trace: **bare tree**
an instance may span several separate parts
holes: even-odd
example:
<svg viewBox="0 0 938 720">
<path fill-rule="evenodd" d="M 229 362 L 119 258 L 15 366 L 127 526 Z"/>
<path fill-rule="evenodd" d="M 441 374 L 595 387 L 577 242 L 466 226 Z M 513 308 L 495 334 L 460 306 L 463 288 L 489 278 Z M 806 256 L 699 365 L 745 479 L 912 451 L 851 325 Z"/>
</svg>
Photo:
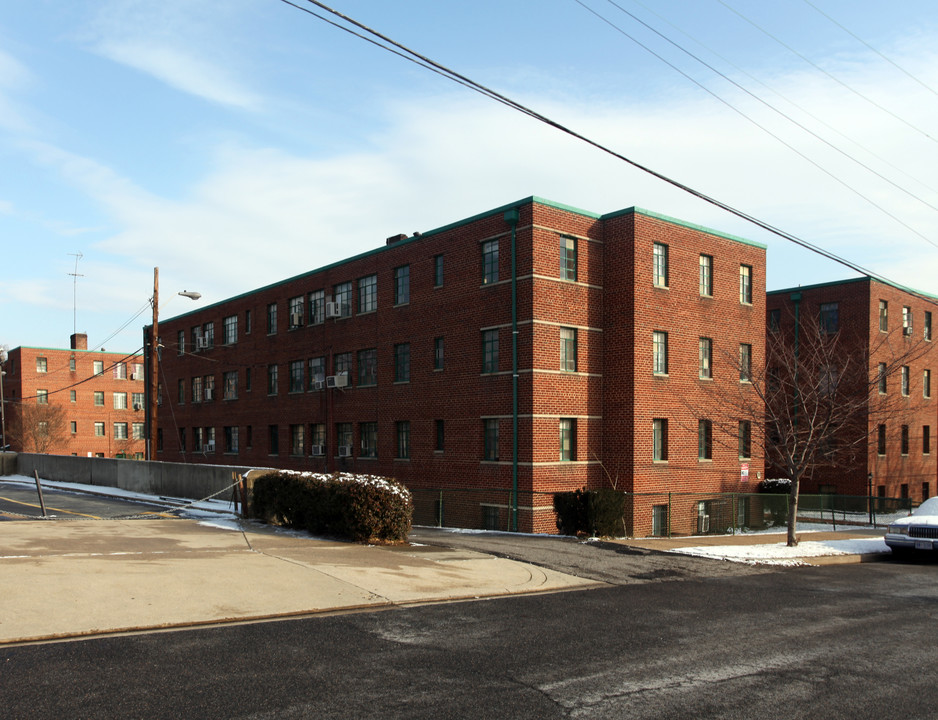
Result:
<svg viewBox="0 0 938 720">
<path fill-rule="evenodd" d="M 18 404 L 13 415 L 12 427 L 8 429 L 12 437 L 18 438 L 24 450 L 39 453 L 46 453 L 55 448 L 64 446 L 67 441 L 67 419 L 65 409 L 61 406 L 51 404 L 25 403 Z"/>
<path fill-rule="evenodd" d="M 918 402 L 902 392 L 879 393 L 882 384 L 901 376 L 908 383 L 908 365 L 928 351 L 928 344 L 896 333 L 874 337 L 872 343 L 867 336 L 824 326 L 815 315 L 787 324 L 791 331 L 770 330 L 767 334 L 764 366 L 747 368 L 748 358 L 725 357 L 725 361 L 740 373 L 741 383 L 731 389 L 715 385 L 711 390 L 706 415 L 715 418 L 714 442 L 732 442 L 741 437 L 739 423 L 745 422 L 752 432 L 751 442 L 764 448 L 766 468 L 773 468 L 790 481 L 787 542 L 790 547 L 798 544 L 796 521 L 801 480 L 822 468 L 849 468 L 867 455 L 877 424 L 914 413 Z"/>
</svg>

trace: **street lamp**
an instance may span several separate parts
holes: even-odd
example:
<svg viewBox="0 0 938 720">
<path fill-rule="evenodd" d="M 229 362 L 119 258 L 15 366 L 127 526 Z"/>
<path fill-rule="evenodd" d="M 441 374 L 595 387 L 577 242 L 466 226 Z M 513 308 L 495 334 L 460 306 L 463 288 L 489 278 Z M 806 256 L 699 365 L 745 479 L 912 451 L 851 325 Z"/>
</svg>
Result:
<svg viewBox="0 0 938 720">
<path fill-rule="evenodd" d="M 150 369 L 148 392 L 149 430 L 147 434 L 146 459 L 150 460 L 154 459 L 157 437 L 157 424 L 159 361 L 158 320 L 159 308 L 159 267 L 154 267 L 154 287 L 152 301 L 152 325 L 149 341 L 148 354 Z M 193 300 L 199 300 L 202 295 L 196 291 L 183 291 L 177 294 Z"/>
</svg>

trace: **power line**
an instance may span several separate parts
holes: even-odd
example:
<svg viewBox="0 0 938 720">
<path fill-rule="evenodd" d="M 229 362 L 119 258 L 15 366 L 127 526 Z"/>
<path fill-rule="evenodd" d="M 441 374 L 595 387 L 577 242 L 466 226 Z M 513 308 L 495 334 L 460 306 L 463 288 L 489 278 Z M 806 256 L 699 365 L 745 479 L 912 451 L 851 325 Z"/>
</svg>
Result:
<svg viewBox="0 0 938 720">
<path fill-rule="evenodd" d="M 573 1 L 616 30 L 702 89 L 723 104 L 757 127 L 816 168 L 898 223 L 938 249 L 938 244 L 862 193 L 833 173 L 780 137 L 660 55 L 580 0 Z M 896 188 L 934 210 L 938 211 L 938 207 L 931 204 L 881 174 L 847 153 L 730 78 L 626 10 L 612 0 L 607 1 L 637 22 L 641 24 L 760 103 L 847 158 Z"/>
<path fill-rule="evenodd" d="M 885 61 L 930 92 L 938 96 L 938 92 L 926 83 L 874 47 L 869 43 L 858 36 L 831 16 L 823 11 L 809 0 L 802 0 L 817 12 Z"/>
<path fill-rule="evenodd" d="M 305 0 L 310 3 L 373 36 L 379 39 L 380 43 L 365 37 L 356 31 L 327 19 L 307 8 L 299 6 L 289 0 L 280 1 L 325 21 L 329 24 L 416 64 L 431 70 L 470 89 L 516 110 L 583 142 L 707 203 L 719 208 L 768 232 L 844 266 L 855 272 L 894 286 L 902 287 L 897 283 L 860 265 L 772 225 L 640 163 L 546 116 L 455 71 L 450 69 L 328 6 L 318 0 Z M 934 303 L 934 298 L 912 291 L 917 296 Z M 394 47 L 388 47 L 381 43 L 387 43 Z"/>
<path fill-rule="evenodd" d="M 799 52 L 728 4 L 725 0 L 716 0 L 722 5 L 746 22 L 832 80 L 868 103 L 919 133 L 931 141 L 938 143 L 936 139 L 923 130 L 854 88 L 817 64 L 806 56 Z"/>
</svg>

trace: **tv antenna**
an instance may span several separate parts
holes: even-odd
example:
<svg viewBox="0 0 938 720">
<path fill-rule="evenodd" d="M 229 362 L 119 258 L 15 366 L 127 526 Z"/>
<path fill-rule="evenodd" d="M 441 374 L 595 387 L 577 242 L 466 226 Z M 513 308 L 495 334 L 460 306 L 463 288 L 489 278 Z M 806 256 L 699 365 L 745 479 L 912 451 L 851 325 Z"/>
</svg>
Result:
<svg viewBox="0 0 938 720">
<path fill-rule="evenodd" d="M 67 274 L 73 276 L 73 334 L 77 334 L 77 279 L 84 276 L 78 273 L 78 262 L 84 256 L 79 252 L 77 253 L 70 253 L 68 254 L 75 257 L 75 272 Z"/>
</svg>

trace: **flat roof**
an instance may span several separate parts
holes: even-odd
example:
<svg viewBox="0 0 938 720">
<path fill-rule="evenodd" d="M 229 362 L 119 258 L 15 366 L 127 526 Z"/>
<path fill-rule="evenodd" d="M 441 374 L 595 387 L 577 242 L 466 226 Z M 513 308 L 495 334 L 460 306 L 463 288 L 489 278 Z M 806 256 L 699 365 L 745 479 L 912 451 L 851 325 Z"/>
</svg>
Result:
<svg viewBox="0 0 938 720">
<path fill-rule="evenodd" d="M 921 297 L 938 300 L 938 295 L 933 294 L 911 288 L 870 276 L 861 276 L 863 277 L 793 287 L 767 291 L 766 295 L 773 295 L 787 293 L 791 293 L 845 285 L 855 283 L 874 282 L 900 290 Z"/>
</svg>

